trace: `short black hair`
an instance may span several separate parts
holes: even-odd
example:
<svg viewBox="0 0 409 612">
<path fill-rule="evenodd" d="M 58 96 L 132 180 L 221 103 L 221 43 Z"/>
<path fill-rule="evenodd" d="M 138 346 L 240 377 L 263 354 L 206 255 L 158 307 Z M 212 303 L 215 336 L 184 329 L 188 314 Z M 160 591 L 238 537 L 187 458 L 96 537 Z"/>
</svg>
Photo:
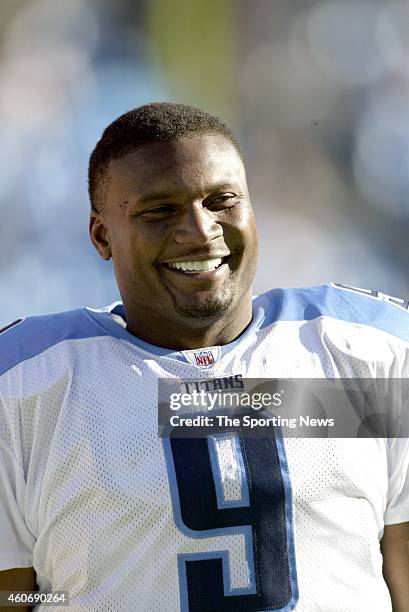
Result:
<svg viewBox="0 0 409 612">
<path fill-rule="evenodd" d="M 233 144 L 241 158 L 243 157 L 239 143 L 229 127 L 220 119 L 192 106 L 165 102 L 154 102 L 133 109 L 123 114 L 109 125 L 104 131 L 101 138 L 96 145 L 90 157 L 88 173 L 88 186 L 91 208 L 96 211 L 100 210 L 103 202 L 103 187 L 106 182 L 105 172 L 110 161 L 120 158 L 144 144 L 155 141 L 162 142 L 176 140 L 186 136 L 206 134 L 220 134 L 224 136 Z"/>
</svg>

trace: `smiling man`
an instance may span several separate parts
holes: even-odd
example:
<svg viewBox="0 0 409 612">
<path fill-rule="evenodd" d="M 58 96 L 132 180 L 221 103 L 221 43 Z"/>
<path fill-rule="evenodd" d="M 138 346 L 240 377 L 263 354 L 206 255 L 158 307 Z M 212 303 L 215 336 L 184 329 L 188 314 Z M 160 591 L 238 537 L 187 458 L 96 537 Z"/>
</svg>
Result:
<svg viewBox="0 0 409 612">
<path fill-rule="evenodd" d="M 113 257 L 117 281 L 127 315 L 127 328 L 138 337 L 163 347 L 191 348 L 228 343 L 239 335 L 252 319 L 251 286 L 256 269 L 257 241 L 254 217 L 247 188 L 245 172 L 239 149 L 225 134 L 217 133 L 198 134 L 194 132 L 174 140 L 162 142 L 152 141 L 121 155 L 124 150 L 122 139 L 118 143 L 120 157 L 100 162 L 98 147 L 91 158 L 91 191 L 94 207 L 91 217 L 91 239 L 104 260 Z M 99 197 L 98 178 L 103 168 L 105 175 L 105 190 Z M 109 138 L 109 129 L 115 134 L 119 126 L 108 128 L 105 138 Z M 216 129 L 209 117 L 206 121 L 209 129 Z M 126 128 L 126 115 L 123 120 L 122 129 Z"/>
<path fill-rule="evenodd" d="M 256 267 L 257 239 L 241 150 L 232 132 L 218 119 L 185 104 L 153 103 L 128 112 L 108 126 L 92 154 L 89 167 L 90 237 L 101 258 L 113 261 L 122 302 L 99 310 L 87 308 L 15 321 L 0 334 L 0 590 L 67 591 L 71 609 L 154 612 L 289 611 L 407 612 L 409 608 L 409 439 L 283 438 L 278 430 L 269 438 L 247 438 L 236 431 L 200 438 L 159 439 L 158 434 L 158 379 L 173 379 L 188 396 L 198 392 L 242 390 L 244 378 L 407 378 L 409 321 L 406 302 L 373 292 L 336 285 L 271 291 L 253 299 L 251 289 Z"/>
</svg>

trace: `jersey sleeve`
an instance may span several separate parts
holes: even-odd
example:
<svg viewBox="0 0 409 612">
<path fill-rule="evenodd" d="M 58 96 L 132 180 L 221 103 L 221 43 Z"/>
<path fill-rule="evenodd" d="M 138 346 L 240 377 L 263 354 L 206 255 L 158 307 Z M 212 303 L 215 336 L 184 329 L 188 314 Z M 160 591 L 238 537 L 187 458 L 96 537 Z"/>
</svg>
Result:
<svg viewBox="0 0 409 612">
<path fill-rule="evenodd" d="M 0 571 L 20 567 L 29 567 L 33 565 L 32 556 L 35 540 L 25 521 L 25 509 L 27 502 L 25 493 L 26 489 L 23 469 L 3 440 L 0 437 Z"/>
<path fill-rule="evenodd" d="M 11 393 L 7 381 L 8 359 L 18 345 L 12 332 L 19 327 L 20 319 L 0 331 L 0 571 L 22 567 L 29 567 L 33 566 L 32 557 L 35 540 L 26 522 L 26 510 L 29 505 L 26 492 L 26 482 L 24 473 L 21 449 L 21 415 L 19 409 L 19 404 L 16 393 Z M 12 340 L 8 345 L 5 341 L 6 337 Z"/>
<path fill-rule="evenodd" d="M 396 438 L 389 441 L 389 479 L 387 503 L 384 520 L 386 524 L 395 524 L 409 521 L 409 438 Z"/>
</svg>

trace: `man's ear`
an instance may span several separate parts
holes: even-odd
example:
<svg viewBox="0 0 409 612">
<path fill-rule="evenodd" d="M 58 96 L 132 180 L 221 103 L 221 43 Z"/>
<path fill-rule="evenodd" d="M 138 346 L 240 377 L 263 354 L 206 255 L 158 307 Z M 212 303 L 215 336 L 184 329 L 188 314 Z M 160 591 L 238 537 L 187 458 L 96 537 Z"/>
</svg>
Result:
<svg viewBox="0 0 409 612">
<path fill-rule="evenodd" d="M 99 212 L 92 210 L 90 214 L 89 229 L 90 237 L 92 242 L 102 259 L 109 260 L 112 255 L 111 251 L 109 231 L 104 220 Z"/>
</svg>

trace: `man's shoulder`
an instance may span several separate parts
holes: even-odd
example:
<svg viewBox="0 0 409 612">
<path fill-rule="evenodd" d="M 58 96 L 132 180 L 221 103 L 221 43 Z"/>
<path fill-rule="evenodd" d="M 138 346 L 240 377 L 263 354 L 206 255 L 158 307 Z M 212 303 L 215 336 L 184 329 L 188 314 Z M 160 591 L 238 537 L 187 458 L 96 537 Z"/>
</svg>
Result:
<svg viewBox="0 0 409 612">
<path fill-rule="evenodd" d="M 265 294 L 271 303 L 269 322 L 286 321 L 308 321 L 323 317 L 327 317 L 348 323 L 370 326 L 374 328 L 398 337 L 409 343 L 409 304 L 408 300 L 391 296 L 379 291 L 359 288 L 336 283 L 330 283 L 325 285 L 310 286 L 297 288 L 274 289 Z"/>
<path fill-rule="evenodd" d="M 41 354 L 62 342 L 109 335 L 108 331 L 99 323 L 98 319 L 110 313 L 113 306 L 95 310 L 83 308 L 61 312 L 26 317 L 17 320 L 0 329 L 0 376 L 20 363 Z"/>
</svg>

